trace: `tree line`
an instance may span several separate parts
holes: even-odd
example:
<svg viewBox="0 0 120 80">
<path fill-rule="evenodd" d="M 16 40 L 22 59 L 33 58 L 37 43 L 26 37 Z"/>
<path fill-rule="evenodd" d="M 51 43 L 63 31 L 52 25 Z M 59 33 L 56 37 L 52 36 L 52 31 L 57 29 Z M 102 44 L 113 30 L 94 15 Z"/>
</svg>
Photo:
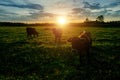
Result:
<svg viewBox="0 0 120 80">
<path fill-rule="evenodd" d="M 71 23 L 66 26 L 74 26 L 81 27 L 79 26 L 86 27 L 120 27 L 120 21 L 116 21 L 104 22 L 104 16 L 103 15 L 99 15 L 98 18 L 97 16 L 95 21 L 92 21 L 87 18 L 85 20 L 83 23 Z M 5 28 L 5 26 L 9 27 L 13 26 L 11 27 L 16 26 L 22 27 L 27 26 L 56 26 L 56 24 L 54 23 L 23 23 L 9 22 L 0 22 L 0 27 L 4 26 Z"/>
<path fill-rule="evenodd" d="M 94 27 L 120 27 L 120 21 L 116 21 L 104 22 L 104 16 L 103 15 L 99 15 L 99 17 L 98 15 L 95 21 L 92 21 L 87 18 L 85 20 L 83 24 L 83 26 Z"/>
</svg>

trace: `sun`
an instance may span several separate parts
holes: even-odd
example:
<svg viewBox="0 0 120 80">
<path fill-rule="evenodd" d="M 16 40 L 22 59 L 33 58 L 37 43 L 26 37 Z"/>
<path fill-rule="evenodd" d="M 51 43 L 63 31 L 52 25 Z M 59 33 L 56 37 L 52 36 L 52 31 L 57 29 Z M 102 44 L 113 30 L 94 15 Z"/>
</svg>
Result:
<svg viewBox="0 0 120 80">
<path fill-rule="evenodd" d="M 57 21 L 59 22 L 57 23 L 63 25 L 67 23 L 67 21 L 65 17 L 61 16 L 57 18 L 59 19 Z"/>
</svg>

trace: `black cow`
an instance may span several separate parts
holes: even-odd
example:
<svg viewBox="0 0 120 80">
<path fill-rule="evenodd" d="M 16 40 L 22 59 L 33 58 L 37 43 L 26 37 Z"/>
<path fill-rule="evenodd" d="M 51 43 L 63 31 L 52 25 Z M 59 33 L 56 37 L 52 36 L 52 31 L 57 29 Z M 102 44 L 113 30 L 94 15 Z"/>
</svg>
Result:
<svg viewBox="0 0 120 80">
<path fill-rule="evenodd" d="M 27 37 L 30 38 L 34 37 L 38 37 L 38 33 L 35 28 L 27 27 L 26 29 Z"/>
<path fill-rule="evenodd" d="M 89 60 L 90 56 L 89 58 L 90 54 L 90 49 L 92 45 L 92 40 L 90 32 L 83 31 L 80 35 L 81 36 L 69 38 L 68 41 L 69 42 L 71 42 L 72 46 L 72 48 L 76 50 L 79 54 L 80 60 L 81 62 L 82 57 L 86 57 L 88 62 Z"/>
</svg>

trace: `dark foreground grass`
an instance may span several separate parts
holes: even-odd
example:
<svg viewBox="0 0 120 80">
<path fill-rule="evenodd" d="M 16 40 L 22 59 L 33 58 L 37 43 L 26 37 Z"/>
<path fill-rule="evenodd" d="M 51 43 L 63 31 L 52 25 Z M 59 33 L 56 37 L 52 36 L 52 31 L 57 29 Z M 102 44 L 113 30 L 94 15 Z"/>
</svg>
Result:
<svg viewBox="0 0 120 80">
<path fill-rule="evenodd" d="M 45 30 L 46 27 L 36 27 L 37 31 L 40 33 L 38 38 L 33 39 L 29 40 L 26 37 L 25 31 L 25 27 L 20 27 L 22 28 L 16 27 L 5 27 L 7 28 L 0 27 L 0 79 L 7 80 L 108 80 L 115 80 L 119 79 L 120 73 L 120 35 L 120 28 L 91 28 L 71 27 L 67 28 L 63 30 L 63 33 L 62 44 L 56 44 L 54 43 L 54 39 L 52 33 L 49 29 Z M 67 42 L 66 41 L 69 37 L 78 35 L 82 30 L 86 30 L 92 32 L 93 44 L 91 52 L 91 62 L 88 64 L 82 64 L 79 62 L 79 58 L 77 53 L 71 51 L 71 45 Z"/>
</svg>

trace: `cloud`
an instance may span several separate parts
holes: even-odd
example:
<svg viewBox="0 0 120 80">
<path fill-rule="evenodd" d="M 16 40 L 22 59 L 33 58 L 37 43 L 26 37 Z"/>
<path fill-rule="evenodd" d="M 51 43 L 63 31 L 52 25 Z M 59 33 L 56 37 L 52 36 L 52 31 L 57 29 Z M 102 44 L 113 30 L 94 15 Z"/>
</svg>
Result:
<svg viewBox="0 0 120 80">
<path fill-rule="evenodd" d="M 109 15 L 111 16 L 120 18 L 119 17 L 120 15 L 120 10 L 118 10 L 113 12 Z"/>
<path fill-rule="evenodd" d="M 56 15 L 57 14 L 49 13 L 41 13 L 42 18 L 43 17 L 47 17 L 45 16 L 50 17 L 55 17 Z"/>
<path fill-rule="evenodd" d="M 38 19 L 36 20 L 40 19 L 38 20 L 43 20 L 47 18 L 48 19 L 54 19 L 55 17 L 56 15 L 57 17 L 57 14 L 49 13 L 41 11 L 39 12 L 30 13 L 30 16 L 27 16 L 32 19 Z"/>
<path fill-rule="evenodd" d="M 1 0 L 3 1 L 0 3 L 0 7 L 1 6 L 13 7 L 22 8 L 35 9 L 39 10 L 43 10 L 44 7 L 42 5 L 38 4 L 31 3 L 27 1 L 25 3 L 27 4 L 22 4 L 16 3 L 12 1 L 6 0 L 5 1 Z"/>
<path fill-rule="evenodd" d="M 12 15 L 15 15 L 13 16 L 17 15 L 18 15 L 18 14 L 6 11 L 7 10 L 0 9 L 0 16 L 5 17 L 3 16 L 7 17 L 8 15 L 8 17 Z"/>
<path fill-rule="evenodd" d="M 64 9 L 68 8 L 69 4 L 70 6 L 70 1 L 69 3 L 65 1 L 60 0 L 62 1 L 57 1 L 53 4 L 54 8 L 60 9 Z"/>
<path fill-rule="evenodd" d="M 41 13 L 33 13 L 36 14 L 40 14 L 37 16 L 42 17 L 54 17 L 56 15 L 52 13 L 47 13 L 43 12 Z"/>
<path fill-rule="evenodd" d="M 81 8 L 73 8 L 72 10 L 72 14 L 77 14 L 85 12 L 85 10 Z"/>
<path fill-rule="evenodd" d="M 25 19 L 22 19 L 22 18 L 19 14 L 10 12 L 2 9 L 0 9 L 1 13 L 0 11 L 0 21 L 22 21 L 27 18 L 24 17 L 26 16 L 22 17 Z"/>
<path fill-rule="evenodd" d="M 91 12 L 91 16 L 95 17 L 101 15 L 106 15 L 107 14 L 107 10 L 97 10 L 99 11 Z"/>
<path fill-rule="evenodd" d="M 78 15 L 76 14 L 86 15 L 90 14 L 90 11 L 83 8 L 73 8 L 72 10 L 72 14 Z"/>
<path fill-rule="evenodd" d="M 96 16 L 103 15 L 106 17 L 108 16 L 114 18 L 119 18 L 120 14 L 120 2 L 119 0 L 115 0 L 97 1 L 93 0 L 89 1 L 90 0 L 84 0 L 86 2 L 83 2 L 83 0 L 52 0 L 0 0 L 0 20 L 7 20 L 11 21 L 11 20 L 15 21 L 19 20 L 18 21 L 22 20 L 20 21 L 34 21 L 45 20 L 52 21 L 56 16 L 63 15 L 70 16 L 67 18 L 74 19 L 80 19 L 82 20 L 87 17 L 90 18 L 96 18 Z M 107 3 L 105 2 L 110 1 Z"/>
<path fill-rule="evenodd" d="M 75 20 L 79 19 L 79 20 L 83 21 L 84 18 L 85 20 L 85 18 L 90 16 L 91 15 L 91 11 L 87 9 L 78 7 L 76 8 L 74 8 L 72 9 L 70 14 L 69 15 L 69 16 L 71 20 Z"/>
<path fill-rule="evenodd" d="M 73 0 L 74 3 L 78 3 L 78 0 Z"/>
<path fill-rule="evenodd" d="M 118 2 L 114 2 L 104 6 L 106 8 L 110 8 L 115 7 L 120 5 L 120 1 L 116 1 Z"/>
<path fill-rule="evenodd" d="M 11 0 L 1 0 L 0 3 L 5 4 L 13 4 L 15 3 Z"/>
<path fill-rule="evenodd" d="M 84 6 L 84 8 L 95 9 L 100 9 L 101 8 L 100 3 L 95 3 L 91 4 L 87 2 L 83 2 Z"/>
<path fill-rule="evenodd" d="M 120 14 L 120 10 L 116 11 L 114 11 Z"/>
<path fill-rule="evenodd" d="M 60 8 L 64 8 L 65 6 L 63 2 L 59 1 L 55 3 L 57 4 L 56 7 Z"/>
</svg>

